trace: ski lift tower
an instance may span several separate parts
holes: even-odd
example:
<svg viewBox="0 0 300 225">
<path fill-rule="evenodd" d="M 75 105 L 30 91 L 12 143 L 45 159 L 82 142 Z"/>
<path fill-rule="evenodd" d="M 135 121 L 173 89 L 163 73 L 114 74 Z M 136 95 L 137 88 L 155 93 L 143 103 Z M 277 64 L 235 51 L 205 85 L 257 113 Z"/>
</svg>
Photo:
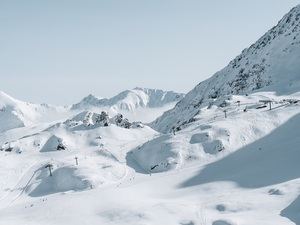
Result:
<svg viewBox="0 0 300 225">
<path fill-rule="evenodd" d="M 48 164 L 44 167 L 49 169 L 50 176 L 52 176 L 52 172 L 53 166 L 52 164 Z"/>
<path fill-rule="evenodd" d="M 270 100 L 260 100 L 258 101 L 265 104 L 265 105 L 269 104 L 269 110 L 272 110 L 272 102 L 274 101 Z"/>
</svg>

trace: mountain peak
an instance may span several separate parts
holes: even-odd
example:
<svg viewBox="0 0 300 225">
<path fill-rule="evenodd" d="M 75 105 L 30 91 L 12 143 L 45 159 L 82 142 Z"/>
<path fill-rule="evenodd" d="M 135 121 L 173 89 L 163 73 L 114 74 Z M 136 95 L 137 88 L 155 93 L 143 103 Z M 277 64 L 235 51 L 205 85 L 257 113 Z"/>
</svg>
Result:
<svg viewBox="0 0 300 225">
<path fill-rule="evenodd" d="M 72 110 L 84 110 L 95 107 L 99 107 L 114 108 L 118 110 L 123 110 L 132 111 L 138 108 L 150 107 L 151 108 L 160 107 L 165 105 L 171 103 L 177 102 L 183 98 L 184 94 L 172 92 L 170 91 L 166 91 L 155 89 L 136 87 L 135 89 L 129 90 L 124 91 L 113 97 L 109 98 L 99 99 L 92 95 L 87 96 L 80 102 L 72 106 Z"/>
<path fill-rule="evenodd" d="M 89 95 L 85 97 L 82 101 L 90 102 L 94 101 L 98 101 L 100 99 L 98 98 L 92 94 L 89 94 Z"/>
<path fill-rule="evenodd" d="M 142 91 L 147 89 L 149 88 L 136 87 L 132 89 L 135 90 L 141 90 Z"/>
</svg>

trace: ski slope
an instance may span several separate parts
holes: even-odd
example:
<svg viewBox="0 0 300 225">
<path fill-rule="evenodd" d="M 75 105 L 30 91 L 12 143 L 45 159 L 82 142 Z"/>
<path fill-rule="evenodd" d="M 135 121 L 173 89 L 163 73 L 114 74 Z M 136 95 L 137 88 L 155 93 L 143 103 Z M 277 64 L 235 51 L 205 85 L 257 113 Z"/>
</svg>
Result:
<svg viewBox="0 0 300 225">
<path fill-rule="evenodd" d="M 176 224 L 228 224 L 232 225 L 243 224 L 298 224 L 300 179 L 298 159 L 299 155 L 298 147 L 300 143 L 297 131 L 300 127 L 300 103 L 285 99 L 300 99 L 300 94 L 285 96 L 279 96 L 269 92 L 262 92 L 247 96 L 233 96 L 223 108 L 215 106 L 204 108 L 195 121 L 176 133 L 167 135 L 158 133 L 149 127 L 128 129 L 111 124 L 107 127 L 98 127 L 73 131 L 64 126 L 55 126 L 19 140 L 16 146 L 22 146 L 22 153 L 0 151 L 1 169 L 0 224 L 7 225 L 24 223 L 29 225 L 58 224 Z M 67 149 L 44 152 L 40 150 L 54 134 L 63 140 Z M 271 111 L 268 107 L 262 107 L 261 99 L 270 99 L 274 100 Z M 49 172 L 45 165 L 53 164 L 53 176 L 49 177 Z M 37 127 L 32 131 L 28 128 L 27 133 L 36 133 Z M 75 163 L 74 157 L 78 157 L 79 165 Z M 224 108 L 228 113 L 225 119 Z M 18 128 L 14 138 L 18 137 Z M 221 151 L 215 148 L 222 146 Z"/>
</svg>

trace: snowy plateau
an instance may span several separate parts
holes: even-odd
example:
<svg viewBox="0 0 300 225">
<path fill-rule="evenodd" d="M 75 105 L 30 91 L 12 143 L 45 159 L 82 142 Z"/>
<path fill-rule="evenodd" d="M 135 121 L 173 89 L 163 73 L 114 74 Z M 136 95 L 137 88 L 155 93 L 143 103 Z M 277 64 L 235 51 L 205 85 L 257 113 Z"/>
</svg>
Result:
<svg viewBox="0 0 300 225">
<path fill-rule="evenodd" d="M 300 225 L 300 5 L 292 9 L 279 23 L 233 60 L 226 67 L 198 85 L 187 94 L 152 89 L 140 88 L 125 91 L 111 98 L 100 98 L 90 95 L 78 103 L 70 106 L 57 106 L 29 103 L 14 99 L 5 93 L 0 92 L 0 225 L 178 225 Z"/>
</svg>

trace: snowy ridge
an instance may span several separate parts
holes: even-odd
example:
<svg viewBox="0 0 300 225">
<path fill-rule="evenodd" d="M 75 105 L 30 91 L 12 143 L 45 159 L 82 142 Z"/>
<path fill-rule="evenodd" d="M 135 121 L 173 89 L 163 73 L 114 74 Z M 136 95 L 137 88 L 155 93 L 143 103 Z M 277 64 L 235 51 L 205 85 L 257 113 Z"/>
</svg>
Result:
<svg viewBox="0 0 300 225">
<path fill-rule="evenodd" d="M 124 110 L 129 111 L 133 111 L 139 108 L 143 108 L 147 107 L 152 108 L 161 107 L 168 104 L 180 101 L 183 98 L 184 94 L 178 93 L 171 91 L 164 91 L 156 89 L 139 88 L 135 88 L 131 90 L 127 90 L 113 97 L 108 99 L 106 98 L 100 99 L 92 95 L 87 96 L 80 102 L 72 106 L 72 110 L 84 110 L 89 109 L 95 107 L 104 107 L 111 108 L 117 111 Z"/>
<path fill-rule="evenodd" d="M 242 95 L 260 91 L 273 91 L 280 95 L 294 93 L 300 91 L 300 66 L 299 62 L 300 54 L 300 5 L 298 5 L 280 20 L 278 24 L 269 31 L 254 44 L 243 52 L 228 64 L 229 65 L 208 79 L 202 82 L 186 95 L 184 99 L 177 104 L 175 108 L 167 112 L 161 117 L 156 120 L 151 126 L 162 132 L 168 132 L 174 127 L 179 130 L 182 124 L 189 123 L 198 113 L 201 106 L 210 104 L 216 100 L 234 94 Z"/>
<path fill-rule="evenodd" d="M 161 90 L 142 88 L 137 88 L 125 91 L 109 99 L 100 99 L 90 95 L 84 98 L 81 102 L 70 107 L 53 106 L 46 104 L 34 104 L 17 100 L 3 92 L 0 92 L 0 133 L 11 129 L 36 125 L 40 123 L 46 123 L 53 122 L 57 120 L 64 120 L 81 112 L 86 111 L 91 111 L 91 113 L 106 111 L 114 117 L 121 113 L 133 121 L 143 120 L 143 122 L 151 122 L 159 116 L 165 111 L 173 107 L 179 101 L 183 98 L 184 94 L 181 94 L 170 91 L 166 92 Z"/>
<path fill-rule="evenodd" d="M 15 99 L 3 92 L 0 92 L 0 132 L 1 132 L 15 128 L 18 128 L 26 126 L 31 126 L 43 122 L 50 122 L 58 119 L 67 112 L 66 108 L 62 107 L 58 107 L 52 106 L 45 104 L 36 104 L 25 102 L 20 101 Z"/>
</svg>

